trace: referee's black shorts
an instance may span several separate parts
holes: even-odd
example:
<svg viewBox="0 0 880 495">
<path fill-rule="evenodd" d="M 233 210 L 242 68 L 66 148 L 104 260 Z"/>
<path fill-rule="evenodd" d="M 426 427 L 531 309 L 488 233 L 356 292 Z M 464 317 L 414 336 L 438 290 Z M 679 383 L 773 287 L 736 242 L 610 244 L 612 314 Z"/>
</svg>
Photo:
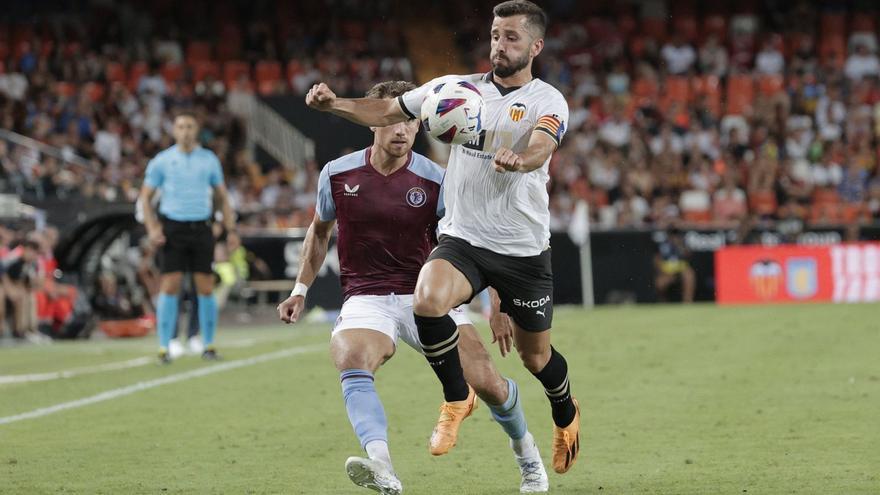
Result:
<svg viewBox="0 0 880 495">
<path fill-rule="evenodd" d="M 548 330 L 552 325 L 553 308 L 552 304 L 553 284 L 550 248 L 537 256 L 519 257 L 498 254 L 486 249 L 473 246 L 465 240 L 449 236 L 441 236 L 438 244 L 427 260 L 440 259 L 448 261 L 469 280 L 473 292 L 467 302 L 489 285 L 498 292 L 501 302 L 501 310 L 509 315 L 519 327 L 527 331 L 538 332 Z"/>
<path fill-rule="evenodd" d="M 181 222 L 162 217 L 161 219 L 165 241 L 159 252 L 159 267 L 161 273 L 183 272 L 200 273 L 212 273 L 212 264 L 214 256 L 214 238 L 210 220 L 186 222 Z"/>
</svg>

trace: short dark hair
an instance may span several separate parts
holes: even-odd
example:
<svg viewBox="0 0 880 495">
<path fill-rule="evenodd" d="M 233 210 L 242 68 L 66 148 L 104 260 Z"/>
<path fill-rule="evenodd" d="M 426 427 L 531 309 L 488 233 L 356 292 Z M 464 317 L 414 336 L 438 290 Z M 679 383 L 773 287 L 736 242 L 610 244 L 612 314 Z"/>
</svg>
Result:
<svg viewBox="0 0 880 495">
<path fill-rule="evenodd" d="M 545 34 L 548 23 L 548 17 L 545 11 L 541 7 L 530 1 L 526 0 L 509 0 L 496 5 L 493 10 L 494 17 L 505 18 L 523 14 L 526 18 L 526 27 L 530 29 L 537 29 L 538 38 L 543 38 Z"/>
<path fill-rule="evenodd" d="M 366 97 L 380 99 L 395 98 L 400 96 L 409 91 L 417 88 L 416 84 L 406 81 L 384 81 L 376 84 L 366 92 Z"/>
<path fill-rule="evenodd" d="M 177 111 L 174 117 L 174 121 L 175 120 L 180 117 L 184 117 L 191 118 L 198 124 L 199 123 L 198 119 L 196 115 L 193 111 L 189 110 L 187 110 Z"/>
</svg>

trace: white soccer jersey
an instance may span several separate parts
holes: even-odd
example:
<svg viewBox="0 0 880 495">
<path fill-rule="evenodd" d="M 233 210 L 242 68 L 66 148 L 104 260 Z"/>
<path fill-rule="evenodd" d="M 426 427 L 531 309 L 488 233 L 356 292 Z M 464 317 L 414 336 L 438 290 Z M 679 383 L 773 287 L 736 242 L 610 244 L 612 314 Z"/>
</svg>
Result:
<svg viewBox="0 0 880 495">
<path fill-rule="evenodd" d="M 505 147 L 519 154 L 526 149 L 533 131 L 543 131 L 552 137 L 558 145 L 564 135 L 569 112 L 566 100 L 558 90 L 537 78 L 518 88 L 503 88 L 495 84 L 489 73 L 463 76 L 446 76 L 435 79 L 399 97 L 402 110 L 413 118 L 420 115 L 422 103 L 429 92 L 438 85 L 453 80 L 463 80 L 472 83 L 483 96 L 487 113 L 482 120 L 484 131 L 478 139 L 463 145 L 453 145 L 444 181 L 446 214 L 439 224 L 439 233 L 463 239 L 472 245 L 505 255 L 522 257 L 538 255 L 549 247 L 549 199 L 547 191 L 549 158 L 540 168 L 528 173 L 509 172 L 499 173 L 494 170 L 493 159 L 497 148 Z"/>
</svg>

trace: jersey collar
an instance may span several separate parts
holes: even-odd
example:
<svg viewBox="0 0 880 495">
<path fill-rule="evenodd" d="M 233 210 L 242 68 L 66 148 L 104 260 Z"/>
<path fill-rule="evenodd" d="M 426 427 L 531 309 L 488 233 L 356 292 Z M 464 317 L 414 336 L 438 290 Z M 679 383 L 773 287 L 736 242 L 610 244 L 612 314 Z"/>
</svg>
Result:
<svg viewBox="0 0 880 495">
<path fill-rule="evenodd" d="M 484 82 L 491 82 L 501 95 L 503 97 L 523 87 L 523 86 L 508 87 L 504 87 L 497 83 L 494 79 L 493 75 L 493 71 L 489 71 L 484 77 Z M 525 84 L 528 85 L 534 78 Z"/>
</svg>

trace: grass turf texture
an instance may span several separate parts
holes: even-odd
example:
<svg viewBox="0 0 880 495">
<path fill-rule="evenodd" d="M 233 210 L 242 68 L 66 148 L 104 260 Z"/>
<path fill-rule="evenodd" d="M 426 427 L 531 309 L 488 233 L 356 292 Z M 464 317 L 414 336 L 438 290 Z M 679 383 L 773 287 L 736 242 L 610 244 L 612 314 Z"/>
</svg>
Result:
<svg viewBox="0 0 880 495">
<path fill-rule="evenodd" d="M 880 369 L 878 365 L 877 305 L 815 306 L 741 308 L 667 306 L 606 308 L 590 312 L 560 308 L 555 315 L 554 344 L 568 359 L 573 390 L 582 405 L 582 456 L 568 475 L 551 474 L 551 494 L 880 493 Z M 337 376 L 323 347 L 307 353 L 175 383 L 74 410 L 0 426 L 0 493 L 280 493 L 329 494 L 362 493 L 344 475 L 343 462 L 348 455 L 361 455 L 343 408 Z M 389 416 L 392 456 L 407 494 L 517 494 L 519 476 L 502 430 L 490 420 L 485 406 L 463 424 L 458 446 L 448 455 L 432 459 L 426 448 L 441 396 L 439 384 L 422 358 L 405 347 L 377 374 L 377 386 Z M 167 367 L 152 365 L 45 382 L 0 385 L 0 418 L 213 364 L 186 357 Z M 0 349 L 0 375 L 55 371 L 152 355 L 153 338 L 133 341 L 88 342 Z M 227 362 L 286 348 L 327 343 L 326 326 L 220 330 L 219 343 Z M 551 430 L 549 407 L 537 381 L 512 357 L 502 359 L 492 350 L 502 371 L 519 382 L 529 422 L 549 469 Z"/>
</svg>

